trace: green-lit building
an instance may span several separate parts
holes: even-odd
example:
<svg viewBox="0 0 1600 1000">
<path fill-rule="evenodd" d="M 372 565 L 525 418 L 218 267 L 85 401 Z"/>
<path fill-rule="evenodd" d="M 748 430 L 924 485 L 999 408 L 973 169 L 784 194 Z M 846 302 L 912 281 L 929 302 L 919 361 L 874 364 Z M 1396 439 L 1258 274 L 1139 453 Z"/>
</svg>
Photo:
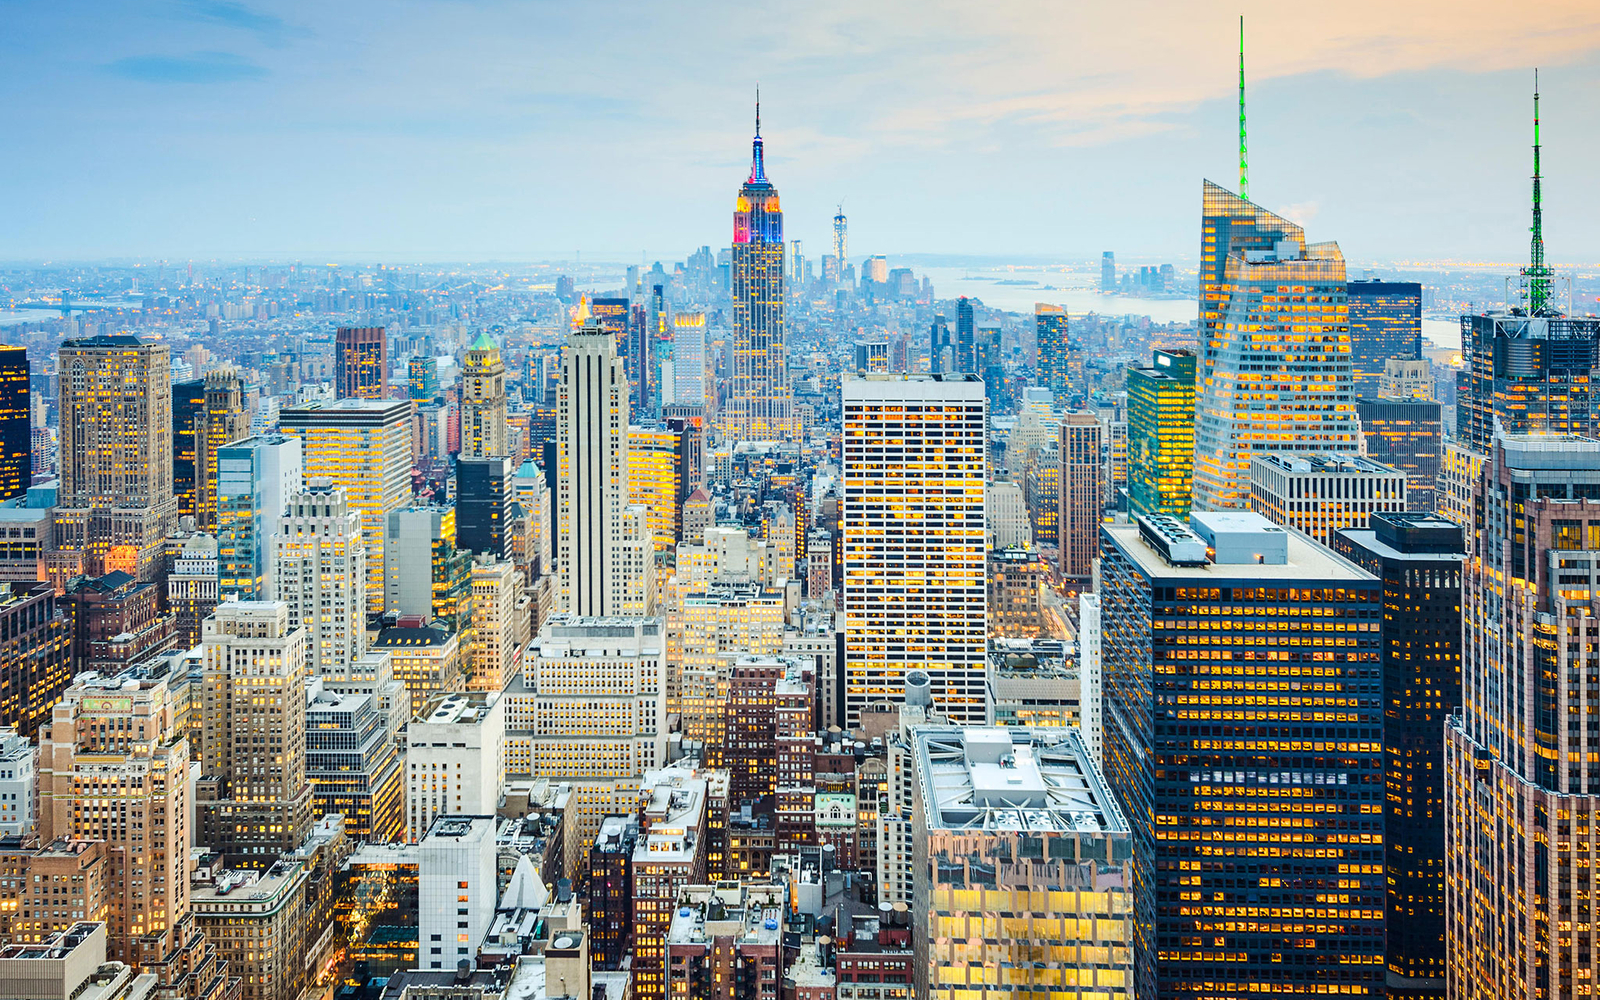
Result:
<svg viewBox="0 0 1600 1000">
<path fill-rule="evenodd" d="M 1128 410 L 1128 485 L 1130 514 L 1167 513 L 1183 519 L 1189 515 L 1193 491 L 1196 358 L 1188 351 L 1155 351 L 1152 366 L 1130 368 L 1127 374 Z"/>
</svg>

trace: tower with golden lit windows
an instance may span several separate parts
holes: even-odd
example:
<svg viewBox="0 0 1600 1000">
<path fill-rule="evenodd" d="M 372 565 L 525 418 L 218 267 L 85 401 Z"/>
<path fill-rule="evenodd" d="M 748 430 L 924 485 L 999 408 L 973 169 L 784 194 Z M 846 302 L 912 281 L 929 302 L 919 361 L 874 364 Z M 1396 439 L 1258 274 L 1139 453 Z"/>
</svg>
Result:
<svg viewBox="0 0 1600 1000">
<path fill-rule="evenodd" d="M 1201 510 L 1242 509 L 1248 505 L 1250 464 L 1255 455 L 1279 453 L 1353 453 L 1359 451 L 1360 428 L 1356 419 L 1345 262 L 1336 243 L 1305 244 L 1304 229 L 1206 180 L 1203 190 L 1202 241 L 1200 268 L 1200 362 L 1196 380 L 1194 507 Z"/>
<path fill-rule="evenodd" d="M 461 421 L 461 458 L 484 458 L 510 455 L 507 416 L 507 395 L 505 381 L 505 366 L 499 349 L 486 333 L 480 333 L 467 353 L 462 375 Z"/>
<path fill-rule="evenodd" d="M 779 193 L 764 173 L 764 150 L 759 128 L 758 104 L 751 170 L 736 200 L 731 268 L 733 319 L 731 370 L 727 405 L 721 420 L 722 437 L 732 440 L 791 440 L 798 436 L 788 375 L 785 333 L 785 249 Z"/>
<path fill-rule="evenodd" d="M 0 345 L 0 502 L 25 495 L 30 485 L 33 468 L 32 453 L 32 399 L 27 351 L 23 347 Z"/>
</svg>

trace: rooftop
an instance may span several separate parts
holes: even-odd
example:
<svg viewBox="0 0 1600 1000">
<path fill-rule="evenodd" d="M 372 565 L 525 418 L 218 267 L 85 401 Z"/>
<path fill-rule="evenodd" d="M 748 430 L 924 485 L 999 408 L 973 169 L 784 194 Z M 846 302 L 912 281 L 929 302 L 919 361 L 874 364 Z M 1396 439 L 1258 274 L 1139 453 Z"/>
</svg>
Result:
<svg viewBox="0 0 1600 1000">
<path fill-rule="evenodd" d="M 1358 455 L 1329 453 L 1325 454 L 1311 453 L 1279 454 L 1273 453 L 1254 456 L 1253 463 L 1285 473 L 1303 475 L 1369 475 L 1404 476 L 1403 472 Z"/>
<path fill-rule="evenodd" d="M 1129 829 L 1075 729 L 1042 730 L 940 726 L 918 726 L 913 733 L 922 802 L 927 803 L 928 829 L 1011 830 L 1127 834 Z"/>
<path fill-rule="evenodd" d="M 477 725 L 484 721 L 499 700 L 500 692 L 453 692 L 435 695 L 424 706 L 417 716 L 415 721 L 431 724 L 448 724 Z"/>
<path fill-rule="evenodd" d="M 1197 530 L 1182 528 L 1180 558 L 1170 558 L 1160 547 L 1160 540 L 1146 537 L 1146 525 L 1151 519 L 1141 516 L 1138 524 L 1102 524 L 1102 537 L 1108 549 L 1115 545 L 1151 580 L 1247 580 L 1265 583 L 1288 582 L 1372 583 L 1372 578 L 1352 563 L 1299 532 L 1275 525 L 1258 514 L 1247 512 L 1195 512 L 1192 522 Z M 1205 559 L 1193 559 L 1193 542 L 1199 541 Z M 1259 563 L 1252 554 L 1273 555 Z"/>
<path fill-rule="evenodd" d="M 716 886 L 686 886 L 680 893 L 679 902 L 667 935 L 667 945 L 688 945 L 707 944 L 717 938 L 734 938 L 739 945 L 776 946 L 780 939 L 787 893 L 783 885 L 750 885 L 742 883 L 722 883 Z"/>
</svg>

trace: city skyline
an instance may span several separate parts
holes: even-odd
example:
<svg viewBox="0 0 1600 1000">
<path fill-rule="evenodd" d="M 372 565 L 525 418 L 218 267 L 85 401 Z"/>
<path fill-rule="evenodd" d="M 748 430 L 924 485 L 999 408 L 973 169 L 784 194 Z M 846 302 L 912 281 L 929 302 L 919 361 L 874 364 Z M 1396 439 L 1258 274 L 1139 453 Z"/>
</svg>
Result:
<svg viewBox="0 0 1600 1000">
<path fill-rule="evenodd" d="M 1236 163 L 1235 12 L 1185 9 L 1147 20 L 1014 4 L 990 17 L 937 8 L 911 26 L 900 7 L 776 13 L 754 40 L 734 36 L 728 12 L 712 6 L 666 17 L 626 5 L 408 4 L 378 21 L 360 7 L 192 1 L 96 17 L 97 4 L 7 5 L 17 30 L 1 45 L 0 84 L 11 95 L 0 121 L 20 148 L 39 152 L 0 167 L 10 228 L 0 259 L 316 255 L 549 258 L 575 251 L 608 257 L 719 242 L 727 181 L 748 135 L 748 94 L 763 83 L 791 232 L 816 254 L 829 245 L 831 214 L 842 199 L 857 247 L 870 252 L 1087 256 L 1109 246 L 1127 254 L 1193 255 L 1192 235 L 1178 223 L 1197 174 L 1231 187 Z M 1337 231 L 1353 260 L 1439 257 L 1505 259 L 1525 240 L 1531 69 L 1543 67 L 1547 241 L 1557 264 L 1600 256 L 1600 199 L 1582 182 L 1600 111 L 1582 98 L 1600 78 L 1600 14 L 1570 2 L 1533 25 L 1510 9 L 1447 17 L 1431 3 L 1373 18 L 1245 6 L 1252 198 L 1318 230 Z M 650 214 L 613 209 L 612 189 L 659 190 Z M 1342 142 L 1352 155 L 1302 158 L 1296 152 L 1316 135 Z M 973 184 L 1008 171 L 1056 179 L 1041 197 L 1036 185 Z M 1106 44 L 1072 49 L 1073 38 L 1102 38 Z M 1464 140 L 1478 143 L 1472 157 L 1454 155 Z M 628 52 L 628 73 L 606 71 Z"/>
</svg>

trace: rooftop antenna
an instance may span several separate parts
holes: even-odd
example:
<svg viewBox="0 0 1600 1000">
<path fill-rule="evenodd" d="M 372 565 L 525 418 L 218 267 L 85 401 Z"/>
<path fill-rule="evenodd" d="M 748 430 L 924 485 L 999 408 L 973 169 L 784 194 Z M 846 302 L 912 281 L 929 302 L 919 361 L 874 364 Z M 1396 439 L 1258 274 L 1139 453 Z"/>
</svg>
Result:
<svg viewBox="0 0 1600 1000">
<path fill-rule="evenodd" d="M 1552 292 L 1553 270 L 1546 265 L 1542 235 L 1542 205 L 1540 157 L 1538 72 L 1535 68 L 1534 113 L 1534 125 L 1531 244 L 1530 251 L 1530 265 L 1521 272 L 1528 283 L 1529 315 L 1539 315 L 1548 307 Z"/>
<path fill-rule="evenodd" d="M 1248 181 L 1245 89 L 1244 52 L 1244 19 L 1241 13 L 1239 32 L 1239 85 L 1238 92 L 1239 114 L 1239 151 L 1240 197 L 1245 200 L 1249 200 Z"/>
<path fill-rule="evenodd" d="M 755 109 L 755 136 L 759 138 L 760 134 L 760 113 L 759 90 L 759 84 L 756 88 Z"/>
</svg>

